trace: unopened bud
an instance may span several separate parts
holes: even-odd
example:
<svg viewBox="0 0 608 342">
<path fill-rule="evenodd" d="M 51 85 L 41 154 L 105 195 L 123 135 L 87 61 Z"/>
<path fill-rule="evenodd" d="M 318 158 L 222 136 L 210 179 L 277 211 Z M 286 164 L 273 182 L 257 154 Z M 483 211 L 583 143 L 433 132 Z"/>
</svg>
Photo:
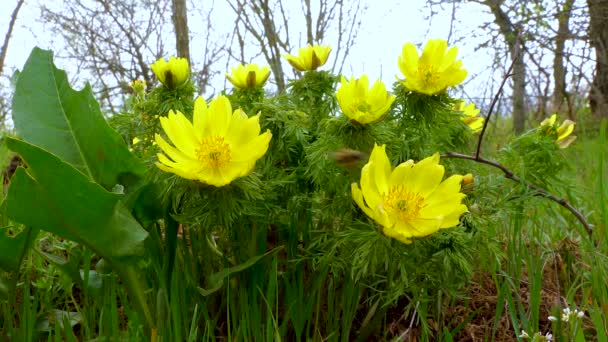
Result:
<svg viewBox="0 0 608 342">
<path fill-rule="evenodd" d="M 334 152 L 330 153 L 330 157 L 337 163 L 342 166 L 349 168 L 354 167 L 365 161 L 369 157 L 364 153 L 359 151 L 346 148 L 341 149 Z"/>
<path fill-rule="evenodd" d="M 138 79 L 132 81 L 131 85 L 130 85 L 136 95 L 143 95 L 145 92 L 146 87 L 146 83 L 143 81 Z"/>
<path fill-rule="evenodd" d="M 474 177 L 471 173 L 467 173 L 469 174 L 464 175 L 462 179 L 461 186 L 462 184 L 462 192 L 466 193 L 468 192 L 472 192 L 474 188 Z"/>
</svg>

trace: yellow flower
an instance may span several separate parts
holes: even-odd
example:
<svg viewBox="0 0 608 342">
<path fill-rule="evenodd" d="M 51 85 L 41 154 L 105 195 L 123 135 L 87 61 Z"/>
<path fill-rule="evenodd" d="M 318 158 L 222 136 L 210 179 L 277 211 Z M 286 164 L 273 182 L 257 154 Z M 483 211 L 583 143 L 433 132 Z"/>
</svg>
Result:
<svg viewBox="0 0 608 342">
<path fill-rule="evenodd" d="M 236 68 L 232 68 L 232 75 L 226 74 L 227 79 L 237 88 L 242 89 L 255 88 L 263 86 L 269 77 L 270 73 L 269 67 L 265 66 L 261 68 L 256 64 L 249 64 L 245 65 L 239 64 Z"/>
<path fill-rule="evenodd" d="M 467 71 L 461 67 L 462 61 L 456 61 L 457 48 L 453 47 L 447 50 L 447 41 L 440 39 L 428 40 L 420 57 L 415 46 L 411 43 L 406 43 L 402 49 L 402 54 L 398 60 L 399 67 L 405 78 L 402 82 L 408 90 L 419 92 L 429 95 L 433 95 L 445 91 L 448 87 L 460 84 L 467 77 Z"/>
<path fill-rule="evenodd" d="M 174 88 L 181 85 L 186 82 L 189 76 L 189 65 L 187 59 L 178 57 L 170 57 L 168 62 L 161 58 L 151 65 L 151 68 L 161 83 L 170 88 Z"/>
<path fill-rule="evenodd" d="M 145 93 L 146 88 L 146 84 L 145 81 L 138 79 L 131 81 L 131 85 L 130 85 L 133 90 L 135 94 L 140 95 L 144 93 Z"/>
<path fill-rule="evenodd" d="M 166 142 L 160 135 L 156 134 L 155 140 L 164 153 L 159 153 L 157 166 L 164 171 L 174 173 L 183 178 L 195 180 L 218 187 L 228 184 L 237 178 L 248 175 L 254 168 L 256 161 L 266 153 L 272 135 L 269 130 L 260 135 L 259 114 L 250 118 L 240 109 L 233 112 L 229 100 L 224 96 L 219 96 L 208 105 L 202 97 L 197 98 L 194 105 L 193 122 L 189 121 L 181 112 L 170 111 L 168 117 L 160 117 L 162 128 L 174 146 Z"/>
<path fill-rule="evenodd" d="M 556 138 L 555 142 L 561 149 L 568 147 L 577 137 L 570 134 L 574 131 L 575 122 L 567 119 L 563 121 L 561 125 L 557 126 L 556 119 L 557 121 L 557 114 L 553 114 L 550 118 L 543 120 L 540 125 L 540 130 L 544 135 L 553 136 Z"/>
<path fill-rule="evenodd" d="M 367 124 L 381 121 L 384 115 L 390 108 L 396 97 L 391 95 L 386 90 L 385 85 L 379 80 L 368 90 L 369 81 L 365 74 L 359 79 L 351 78 L 349 82 L 344 76 L 341 80 L 341 86 L 336 93 L 336 97 L 344 115 L 350 119 L 361 124 Z"/>
<path fill-rule="evenodd" d="M 444 167 L 439 164 L 439 153 L 415 163 L 410 160 L 399 165 L 393 171 L 385 150 L 385 145 L 380 146 L 376 145 L 373 150 L 368 163 L 363 167 L 361 175 L 361 189 L 355 182 L 351 186 L 353 199 L 366 214 L 382 226 L 384 234 L 405 243 L 412 243 L 412 238 L 430 235 L 440 229 L 456 226 L 459 222 L 460 216 L 467 211 L 467 207 L 461 202 L 465 195 L 460 192 L 462 175 L 453 175 L 442 182 Z"/>
<path fill-rule="evenodd" d="M 298 57 L 287 53 L 283 57 L 296 69 L 300 71 L 310 71 L 315 70 L 319 67 L 325 64 L 331 51 L 331 46 L 323 46 L 317 45 L 311 46 L 310 44 L 305 48 L 300 48 Z"/>
<path fill-rule="evenodd" d="M 137 138 L 139 137 L 134 137 L 132 140 L 132 145 L 135 145 L 139 143 L 140 141 L 141 143 L 141 139 Z"/>
<path fill-rule="evenodd" d="M 462 112 L 464 115 L 462 119 L 469 127 L 474 133 L 480 132 L 483 126 L 484 122 L 484 118 L 476 116 L 479 114 L 480 110 L 476 108 L 473 102 L 465 106 L 465 101 L 461 100 L 454 106 L 454 110 Z"/>
</svg>

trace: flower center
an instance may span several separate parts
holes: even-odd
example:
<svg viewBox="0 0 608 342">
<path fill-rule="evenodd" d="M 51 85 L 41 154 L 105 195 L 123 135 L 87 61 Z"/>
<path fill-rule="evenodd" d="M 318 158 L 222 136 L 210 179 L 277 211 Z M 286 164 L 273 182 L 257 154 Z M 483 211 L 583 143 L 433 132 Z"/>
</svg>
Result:
<svg viewBox="0 0 608 342">
<path fill-rule="evenodd" d="M 370 112 L 371 107 L 364 99 L 356 104 L 356 107 L 357 111 L 361 112 L 366 113 Z"/>
<path fill-rule="evenodd" d="M 439 73 L 433 65 L 420 65 L 419 70 L 420 74 L 421 74 L 425 84 L 429 86 L 432 86 L 436 84 L 440 78 L 440 74 Z"/>
<path fill-rule="evenodd" d="M 205 168 L 219 169 L 224 167 L 231 161 L 231 152 L 230 145 L 224 141 L 224 137 L 218 136 L 214 136 L 203 140 L 199 148 L 195 152 L 198 159 L 203 163 Z"/>
<path fill-rule="evenodd" d="M 390 217 L 395 218 L 401 221 L 406 222 L 410 221 L 418 217 L 420 211 L 424 205 L 424 199 L 420 194 L 408 190 L 402 185 L 396 185 L 391 187 L 387 193 L 382 194 L 382 207 Z"/>
<path fill-rule="evenodd" d="M 349 105 L 348 110 L 349 113 L 355 114 L 359 112 L 362 113 L 366 114 L 370 112 L 371 106 L 362 98 L 358 98 L 360 99 L 353 99 L 353 102 Z"/>
</svg>

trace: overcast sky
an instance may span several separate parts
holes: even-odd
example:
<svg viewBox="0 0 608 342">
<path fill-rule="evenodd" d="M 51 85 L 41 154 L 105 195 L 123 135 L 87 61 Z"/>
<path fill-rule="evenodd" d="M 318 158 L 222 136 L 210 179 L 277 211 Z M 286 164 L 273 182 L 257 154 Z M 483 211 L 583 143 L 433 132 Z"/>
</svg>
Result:
<svg viewBox="0 0 608 342">
<path fill-rule="evenodd" d="M 372 79 L 380 78 L 390 87 L 399 73 L 397 61 L 405 42 L 422 43 L 430 38 L 440 38 L 447 39 L 450 31 L 452 7 L 448 6 L 440 10 L 429 20 L 430 9 L 425 6 L 425 0 L 410 0 L 383 2 L 370 0 L 364 1 L 369 4 L 364 15 L 355 46 L 353 47 L 343 70 L 343 75 L 359 77 L 364 72 Z M 459 49 L 459 58 L 463 59 L 465 68 L 469 70 L 469 83 L 465 88 L 466 94 L 473 98 L 489 96 L 483 92 L 492 76 L 490 69 L 492 59 L 488 50 L 474 51 L 475 47 L 488 35 L 476 29 L 481 23 L 491 21 L 492 17 L 481 5 L 467 4 L 457 8 L 456 17 L 460 19 L 453 24 L 452 43 L 455 38 L 470 37 L 465 40 L 456 42 Z M 61 48 L 61 43 L 54 40 L 39 20 L 39 0 L 26 0 L 20 13 L 10 44 L 6 61 L 5 74 L 9 74 L 16 68 L 21 68 L 32 48 L 36 46 L 57 51 Z M 12 10 L 18 0 L 0 0 L 0 34 L 4 37 Z M 232 24 L 231 20 L 225 21 L 226 16 L 232 17 L 232 12 L 222 7 L 223 1 L 215 1 L 214 18 L 218 18 L 216 25 L 218 32 L 222 29 L 221 25 Z M 300 0 L 286 0 L 287 4 L 293 4 L 293 11 L 300 10 Z M 75 76 L 69 66 L 62 65 L 61 61 L 57 61 L 58 66 L 66 69 L 71 78 Z M 61 7 L 61 0 L 48 0 L 43 3 Z M 215 88 L 223 86 L 223 76 L 220 80 L 214 80 Z M 473 33 L 481 37 L 472 39 Z M 221 69 L 224 65 L 219 63 L 216 67 Z M 233 27 L 225 27 L 229 32 Z"/>
</svg>

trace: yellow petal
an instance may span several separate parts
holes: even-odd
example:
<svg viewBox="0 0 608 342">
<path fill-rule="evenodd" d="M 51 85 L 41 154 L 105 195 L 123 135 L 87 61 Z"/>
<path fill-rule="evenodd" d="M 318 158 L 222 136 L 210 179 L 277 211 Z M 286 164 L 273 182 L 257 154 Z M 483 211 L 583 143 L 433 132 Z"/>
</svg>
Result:
<svg viewBox="0 0 608 342">
<path fill-rule="evenodd" d="M 409 232 L 409 230 L 401 229 L 396 229 L 392 227 L 384 227 L 382 230 L 383 234 L 384 234 L 389 237 L 393 238 L 406 244 L 411 244 L 412 242 L 410 238 L 413 236 Z"/>
<path fill-rule="evenodd" d="M 209 134 L 213 136 L 219 136 L 224 137 L 229 126 L 232 115 L 232 108 L 230 103 L 227 97 L 221 95 L 210 102 L 207 112 L 207 116 L 208 116 L 204 122 L 207 126 L 204 131 L 208 130 Z"/>
<path fill-rule="evenodd" d="M 553 126 L 556 120 L 557 116 L 558 115 L 554 114 L 549 118 L 547 118 L 541 122 L 541 127 L 548 126 Z"/>
<path fill-rule="evenodd" d="M 177 113 L 170 111 L 167 117 L 161 117 L 160 120 L 161 126 L 171 141 L 177 148 L 183 152 L 188 155 L 194 155 L 194 148 L 195 146 L 188 142 L 191 141 L 185 136 L 180 124 L 178 124 L 178 115 L 184 115 L 178 111 Z"/>
<path fill-rule="evenodd" d="M 573 121 L 569 120 L 565 120 L 562 124 L 557 130 L 558 137 L 557 140 L 558 141 L 565 139 L 567 137 L 573 132 L 575 124 Z"/>
<path fill-rule="evenodd" d="M 439 153 L 436 153 L 431 156 L 424 159 L 414 165 L 408 177 L 404 180 L 404 185 L 411 191 L 418 193 L 424 197 L 435 190 L 442 180 L 444 173 L 444 167 L 438 164 L 439 162 Z"/>
<path fill-rule="evenodd" d="M 352 196 L 355 202 L 363 211 L 368 217 L 373 218 L 374 214 L 372 210 L 365 204 L 362 191 L 356 183 L 352 183 L 351 186 L 351 190 Z"/>
<path fill-rule="evenodd" d="M 391 172 L 391 165 L 385 151 L 385 145 L 380 145 L 382 146 L 375 145 L 370 157 L 370 168 L 369 170 L 371 179 L 375 183 L 379 193 L 383 193 L 388 192 L 388 180 L 390 176 Z"/>
<path fill-rule="evenodd" d="M 425 202 L 425 206 L 420 213 L 420 217 L 426 219 L 437 218 L 445 215 L 452 212 L 458 208 L 461 204 L 462 200 L 466 195 L 460 192 L 456 192 L 437 199 L 429 203 Z"/>
<path fill-rule="evenodd" d="M 250 118 L 240 109 L 235 111 L 232 117 L 228 131 L 226 135 L 226 139 L 230 144 L 236 148 L 240 145 L 246 144 L 260 134 L 259 114 Z"/>
<path fill-rule="evenodd" d="M 208 108 L 205 99 L 200 96 L 196 98 L 194 103 L 193 118 L 193 126 L 199 140 L 202 141 L 203 137 L 209 135 L 210 133 L 208 129 L 209 125 L 205 123 Z"/>
<path fill-rule="evenodd" d="M 570 144 L 576 140 L 577 136 L 576 136 L 571 135 L 561 140 L 557 141 L 556 142 L 559 148 L 563 149 L 568 147 Z"/>
<path fill-rule="evenodd" d="M 196 176 L 195 175 L 184 172 L 181 170 L 170 167 L 163 164 L 157 161 L 156 166 L 164 172 L 173 173 L 185 179 L 195 180 Z"/>
<path fill-rule="evenodd" d="M 440 228 L 441 221 L 434 218 L 430 219 L 420 218 L 416 218 L 409 224 L 412 236 L 418 237 L 422 237 L 430 235 L 438 231 Z"/>
<path fill-rule="evenodd" d="M 453 227 L 459 224 L 460 218 L 461 215 L 468 211 L 468 210 L 466 206 L 467 205 L 461 204 L 450 213 L 444 216 L 442 222 L 441 220 L 441 224 L 440 228 L 448 228 Z"/>
<path fill-rule="evenodd" d="M 365 200 L 369 207 L 375 210 L 381 205 L 381 194 L 374 179 L 372 178 L 370 170 L 372 166 L 372 162 L 368 162 L 362 169 L 361 174 L 361 187 Z"/>
<path fill-rule="evenodd" d="M 165 84 L 165 72 L 167 69 L 167 62 L 162 58 L 161 58 L 151 65 L 151 68 L 154 73 L 161 83 Z"/>
<path fill-rule="evenodd" d="M 460 192 L 461 183 L 463 176 L 459 175 L 453 175 L 443 181 L 436 189 L 425 198 L 425 205 L 431 206 L 436 203 L 440 203 L 443 199 L 453 194 Z"/>
<path fill-rule="evenodd" d="M 268 148 L 272 135 L 268 129 L 266 132 L 260 135 L 253 138 L 248 142 L 235 147 L 233 152 L 232 159 L 235 162 L 241 162 L 245 161 L 256 160 L 262 157 L 266 152 Z"/>
<path fill-rule="evenodd" d="M 155 135 L 155 140 L 157 144 L 166 155 L 174 161 L 179 163 L 184 162 L 188 162 L 194 159 L 194 157 L 190 155 L 187 155 L 175 148 L 169 144 L 158 134 Z"/>
<path fill-rule="evenodd" d="M 399 185 L 403 185 L 409 177 L 411 173 L 411 170 L 414 164 L 413 160 L 409 160 L 405 162 L 398 165 L 392 172 L 389 179 L 389 186 Z"/>
</svg>

